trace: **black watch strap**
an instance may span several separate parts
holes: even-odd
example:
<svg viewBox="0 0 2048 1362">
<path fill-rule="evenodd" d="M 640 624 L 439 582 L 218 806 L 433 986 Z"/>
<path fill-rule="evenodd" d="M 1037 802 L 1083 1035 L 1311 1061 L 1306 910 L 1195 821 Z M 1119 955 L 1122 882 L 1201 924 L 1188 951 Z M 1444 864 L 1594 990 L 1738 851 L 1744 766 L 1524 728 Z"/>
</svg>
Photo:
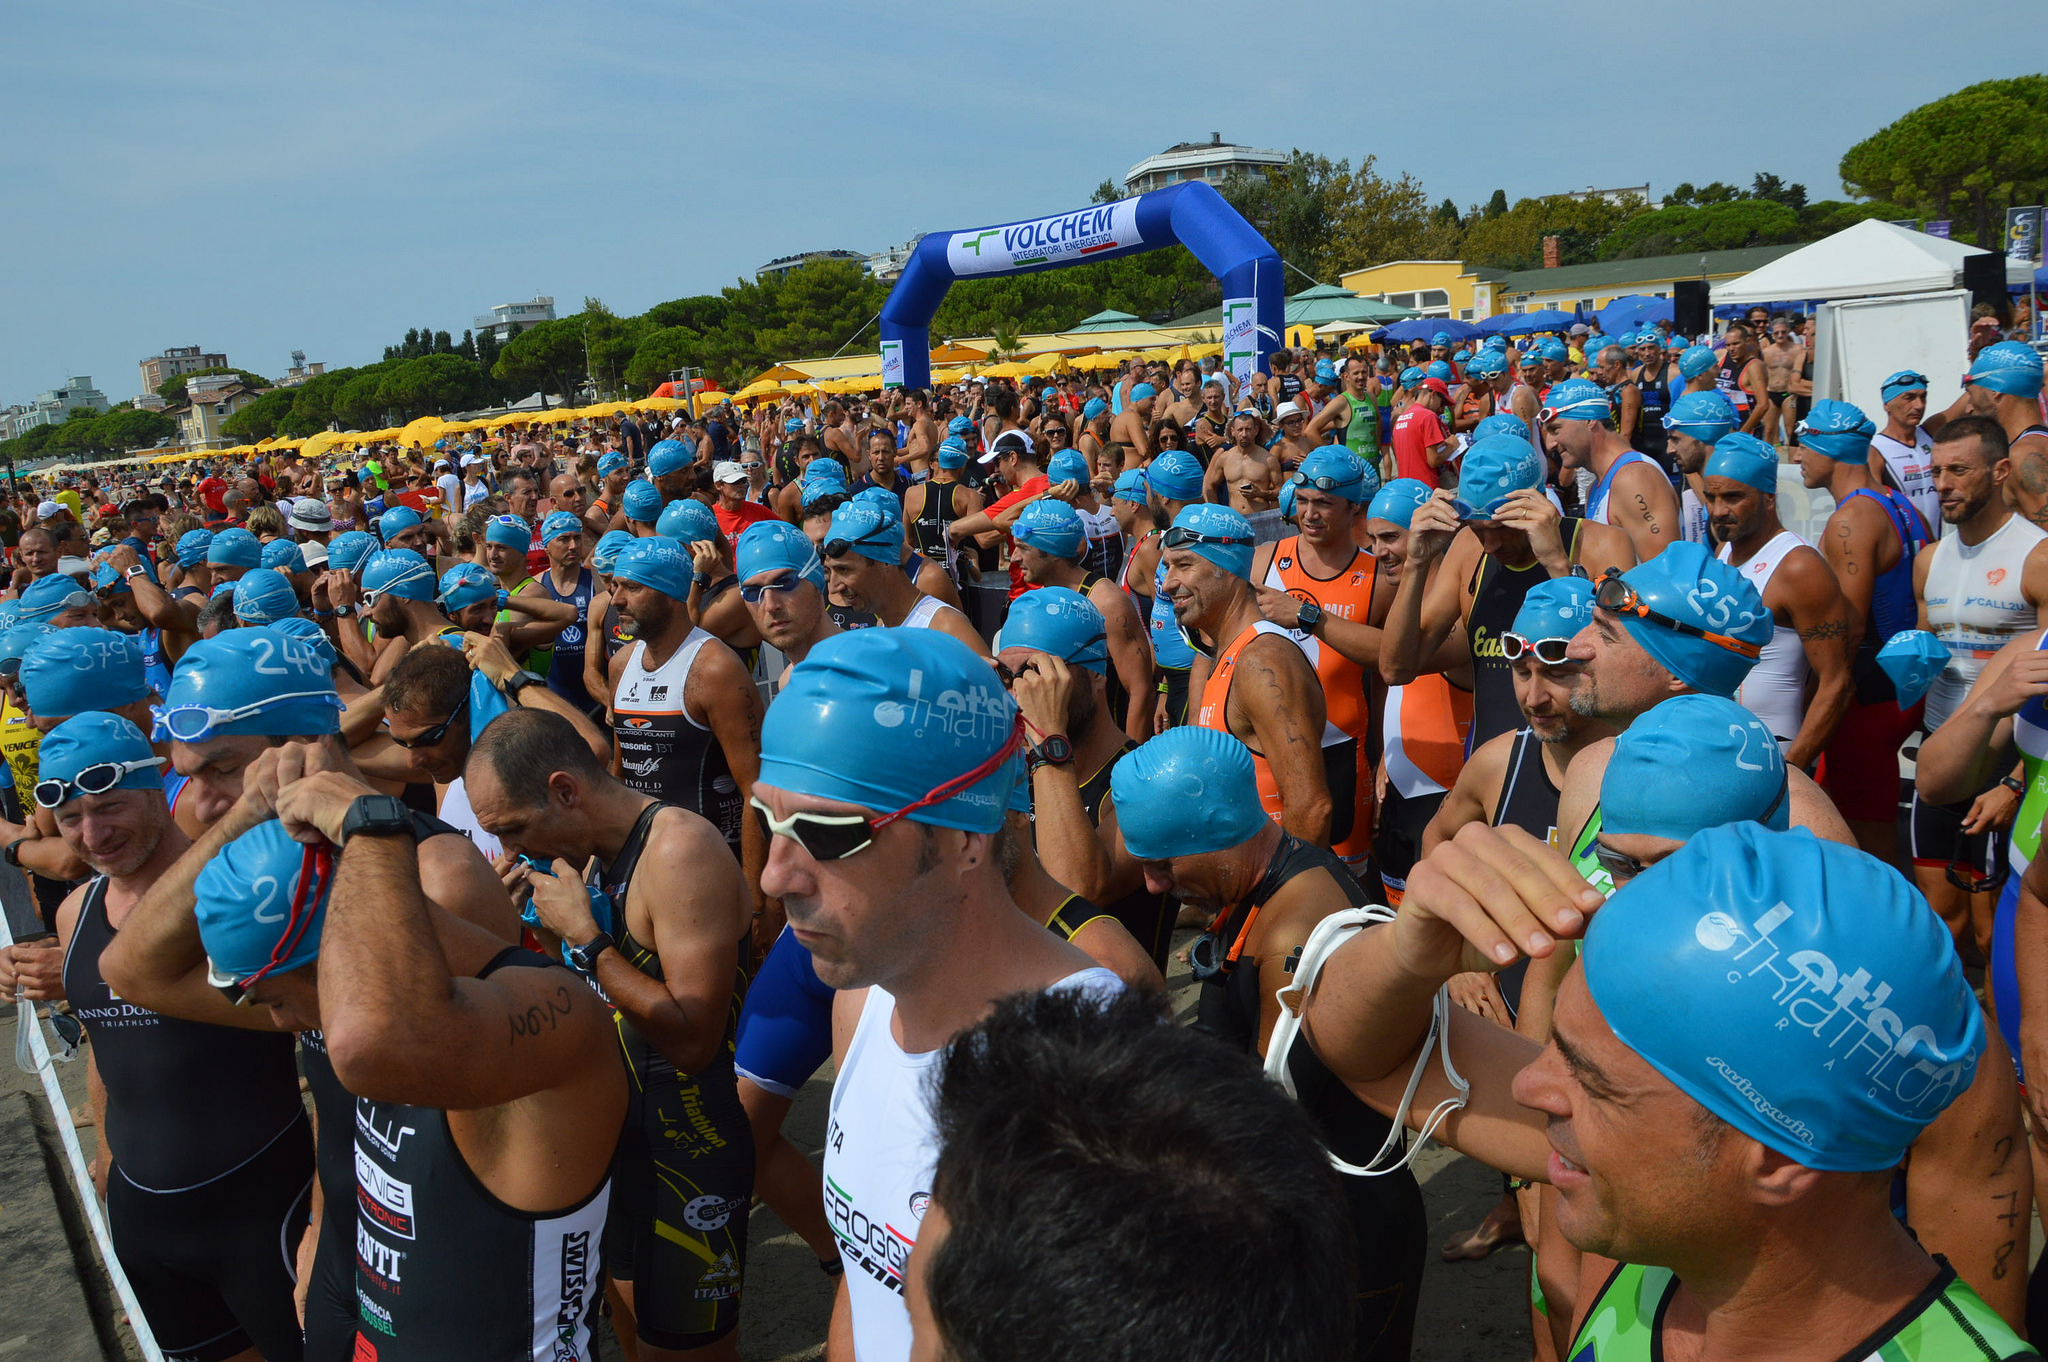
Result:
<svg viewBox="0 0 2048 1362">
<path fill-rule="evenodd" d="M 340 830 L 343 846 L 356 835 L 385 836 L 401 835 L 416 836 L 417 828 L 411 809 L 398 797 L 382 794 L 371 794 L 358 797 L 353 801 L 344 817 Z"/>
<path fill-rule="evenodd" d="M 2025 782 L 2014 776 L 2009 774 L 2000 779 L 1999 784 L 2005 787 L 2016 795 L 2024 796 L 2026 788 Z"/>
</svg>

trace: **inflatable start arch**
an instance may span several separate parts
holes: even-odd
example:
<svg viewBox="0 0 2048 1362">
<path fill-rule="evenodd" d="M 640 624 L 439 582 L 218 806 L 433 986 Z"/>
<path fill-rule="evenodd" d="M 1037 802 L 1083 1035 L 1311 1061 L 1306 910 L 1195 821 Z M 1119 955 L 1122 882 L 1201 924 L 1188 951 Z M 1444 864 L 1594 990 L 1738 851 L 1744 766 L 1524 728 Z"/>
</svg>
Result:
<svg viewBox="0 0 2048 1362">
<path fill-rule="evenodd" d="M 930 321 L 952 283 L 961 278 L 1004 276 L 1063 267 L 1184 244 L 1221 284 L 1225 365 L 1240 382 L 1267 366 L 1269 355 L 1280 345 L 1284 327 L 1283 267 L 1277 251 L 1209 185 L 1195 180 L 1130 198 L 1060 214 L 975 230 L 928 234 L 921 240 L 883 306 L 880 322 L 884 386 L 921 388 L 930 385 Z"/>
</svg>

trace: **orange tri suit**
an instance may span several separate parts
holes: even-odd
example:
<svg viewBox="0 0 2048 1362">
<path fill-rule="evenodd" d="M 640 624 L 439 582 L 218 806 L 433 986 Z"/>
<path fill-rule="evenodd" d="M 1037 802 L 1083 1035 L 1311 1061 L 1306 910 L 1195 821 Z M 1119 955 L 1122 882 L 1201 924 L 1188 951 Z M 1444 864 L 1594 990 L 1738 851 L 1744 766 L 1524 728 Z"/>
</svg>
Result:
<svg viewBox="0 0 2048 1362">
<path fill-rule="evenodd" d="M 1260 619 L 1242 632 L 1219 654 L 1203 691 L 1195 722 L 1201 726 L 1228 733 L 1251 746 L 1261 802 L 1274 823 L 1283 823 L 1283 809 L 1279 788 L 1265 757 L 1253 744 L 1254 735 L 1231 732 L 1226 721 L 1227 702 L 1237 660 L 1246 646 L 1263 633 L 1281 636 L 1300 649 L 1314 668 L 1323 650 L 1317 640 Z M 1354 787 L 1357 782 L 1356 740 L 1326 720 L 1322 741 L 1324 774 L 1332 802 L 1330 836 L 1333 847 L 1346 843 L 1351 834 L 1357 803 Z"/>
</svg>

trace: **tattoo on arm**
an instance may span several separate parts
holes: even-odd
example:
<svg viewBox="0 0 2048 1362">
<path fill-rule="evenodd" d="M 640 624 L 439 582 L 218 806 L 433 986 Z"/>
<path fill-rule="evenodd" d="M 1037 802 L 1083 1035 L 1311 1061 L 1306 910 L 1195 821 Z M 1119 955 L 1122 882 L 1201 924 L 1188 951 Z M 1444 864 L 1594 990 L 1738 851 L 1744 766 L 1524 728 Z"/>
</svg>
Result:
<svg viewBox="0 0 2048 1362">
<path fill-rule="evenodd" d="M 1818 641 L 1843 637 L 1847 632 L 1847 623 L 1839 619 L 1830 619 L 1818 623 L 1807 629 L 1800 630 L 1799 635 L 1803 640 Z"/>
<path fill-rule="evenodd" d="M 538 1035 L 544 1026 L 551 1031 L 558 1027 L 560 1017 L 567 1015 L 573 1009 L 573 995 L 569 986 L 564 985 L 557 988 L 555 995 L 521 1011 L 512 1013 L 509 1019 L 510 1039 L 516 1041 L 524 1037 Z"/>
</svg>

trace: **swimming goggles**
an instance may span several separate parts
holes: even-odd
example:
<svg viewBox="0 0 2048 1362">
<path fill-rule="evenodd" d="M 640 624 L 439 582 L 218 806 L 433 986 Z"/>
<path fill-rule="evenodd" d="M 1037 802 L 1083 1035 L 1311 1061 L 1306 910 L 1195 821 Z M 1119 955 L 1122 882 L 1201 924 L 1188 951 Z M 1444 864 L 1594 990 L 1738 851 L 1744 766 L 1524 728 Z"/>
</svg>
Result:
<svg viewBox="0 0 2048 1362">
<path fill-rule="evenodd" d="M 1251 537 L 1213 535 L 1204 533 L 1185 526 L 1174 526 L 1165 532 L 1162 542 L 1164 548 L 1172 549 L 1190 545 L 1241 546 L 1252 546 L 1255 542 Z"/>
<path fill-rule="evenodd" d="M 837 558 L 855 547 L 863 545 L 885 545 L 900 537 L 900 528 L 892 520 L 856 538 L 850 539 L 839 537 L 828 540 L 823 546 L 822 553 L 825 558 Z"/>
<path fill-rule="evenodd" d="M 69 782 L 55 777 L 38 781 L 33 791 L 37 806 L 54 810 L 77 796 L 104 794 L 116 788 L 121 780 L 131 773 L 163 766 L 166 759 L 153 757 L 149 759 L 123 762 L 103 762 L 83 767 Z"/>
<path fill-rule="evenodd" d="M 1595 603 L 1601 608 L 1617 614 L 1633 615 L 1685 635 L 1699 638 L 1753 660 L 1760 658 L 1760 646 L 1724 634 L 1714 633 L 1674 619 L 1650 608 L 1621 576 L 1619 568 L 1609 567 L 1595 585 Z"/>
<path fill-rule="evenodd" d="M 304 701 L 324 703 L 339 711 L 345 708 L 332 688 L 320 691 L 294 692 L 271 696 L 243 705 L 223 710 L 197 702 L 171 706 L 152 706 L 152 741 L 172 740 L 187 743 L 196 743 L 209 740 L 220 727 L 264 714 L 289 704 Z"/>
<path fill-rule="evenodd" d="M 1500 635 L 1502 655 L 1509 662 L 1517 661 L 1525 655 L 1531 655 L 1538 661 L 1549 666 L 1563 666 L 1569 662 L 1567 651 L 1572 640 L 1568 638 L 1552 637 L 1531 640 L 1513 631 L 1503 631 Z"/>
<path fill-rule="evenodd" d="M 749 604 L 758 603 L 766 594 L 793 592 L 804 582 L 803 576 L 793 570 L 788 570 L 764 582 L 741 584 L 739 588 L 743 601 Z"/>
</svg>

